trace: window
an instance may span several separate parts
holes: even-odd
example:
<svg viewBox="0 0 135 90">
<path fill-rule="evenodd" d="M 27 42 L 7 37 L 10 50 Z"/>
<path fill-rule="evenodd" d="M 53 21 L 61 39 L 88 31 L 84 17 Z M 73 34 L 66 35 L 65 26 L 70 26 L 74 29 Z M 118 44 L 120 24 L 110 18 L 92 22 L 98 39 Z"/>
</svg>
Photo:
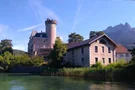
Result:
<svg viewBox="0 0 135 90">
<path fill-rule="evenodd" d="M 72 55 L 74 55 L 74 50 L 72 50 Z"/>
<path fill-rule="evenodd" d="M 72 58 L 73 66 L 74 64 L 74 58 Z"/>
<path fill-rule="evenodd" d="M 125 55 L 121 54 L 120 53 L 120 57 L 123 57 Z"/>
<path fill-rule="evenodd" d="M 104 64 L 105 62 L 105 58 L 102 58 L 103 62 Z"/>
<path fill-rule="evenodd" d="M 108 47 L 108 53 L 111 53 L 111 49 L 112 48 Z"/>
<path fill-rule="evenodd" d="M 39 36 L 42 37 L 42 34 Z"/>
<path fill-rule="evenodd" d="M 126 57 L 129 57 L 129 55 L 130 54 L 126 53 Z"/>
<path fill-rule="evenodd" d="M 111 58 L 108 58 L 109 62 L 110 64 L 111 62 Z"/>
<path fill-rule="evenodd" d="M 84 58 L 82 58 L 82 63 L 84 66 Z"/>
<path fill-rule="evenodd" d="M 84 50 L 82 46 L 81 51 L 81 53 L 84 53 Z"/>
<path fill-rule="evenodd" d="M 102 46 L 102 51 L 104 54 L 104 46 Z"/>
<path fill-rule="evenodd" d="M 82 63 L 84 60 L 84 58 L 82 58 Z"/>
<path fill-rule="evenodd" d="M 98 48 L 99 47 L 95 46 L 95 52 L 98 52 Z"/>
<path fill-rule="evenodd" d="M 96 64 L 98 62 L 98 58 L 96 56 L 95 61 Z"/>
</svg>

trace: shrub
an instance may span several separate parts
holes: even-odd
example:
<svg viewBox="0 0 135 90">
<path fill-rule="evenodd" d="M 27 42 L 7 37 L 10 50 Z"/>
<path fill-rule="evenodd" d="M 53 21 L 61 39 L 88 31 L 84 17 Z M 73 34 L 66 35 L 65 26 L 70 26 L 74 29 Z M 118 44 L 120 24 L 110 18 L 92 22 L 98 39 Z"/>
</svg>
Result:
<svg viewBox="0 0 135 90">
<path fill-rule="evenodd" d="M 95 68 L 102 69 L 103 67 L 103 66 L 100 62 L 96 62 L 98 63 L 92 65 L 91 68 Z"/>
</svg>

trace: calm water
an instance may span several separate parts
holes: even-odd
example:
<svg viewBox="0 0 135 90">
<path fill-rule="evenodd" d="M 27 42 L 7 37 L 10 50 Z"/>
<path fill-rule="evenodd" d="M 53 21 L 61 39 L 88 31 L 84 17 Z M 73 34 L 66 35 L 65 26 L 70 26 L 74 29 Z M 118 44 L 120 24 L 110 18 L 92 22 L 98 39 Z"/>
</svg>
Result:
<svg viewBox="0 0 135 90">
<path fill-rule="evenodd" d="M 94 81 L 96 82 L 87 79 L 87 80 L 76 78 L 63 77 L 49 76 L 27 75 L 11 74 L 0 74 L 0 90 L 135 90 L 135 84 L 116 83 L 112 82 L 113 83 L 107 82 L 100 82 Z"/>
</svg>

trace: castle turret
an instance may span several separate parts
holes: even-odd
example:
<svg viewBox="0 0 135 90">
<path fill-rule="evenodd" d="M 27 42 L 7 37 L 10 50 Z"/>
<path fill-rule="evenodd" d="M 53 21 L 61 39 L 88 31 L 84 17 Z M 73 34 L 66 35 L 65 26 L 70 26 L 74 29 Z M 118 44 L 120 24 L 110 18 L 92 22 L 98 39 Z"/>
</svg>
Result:
<svg viewBox="0 0 135 90">
<path fill-rule="evenodd" d="M 57 21 L 55 20 L 50 20 L 49 18 L 45 21 L 46 27 L 46 33 L 48 38 L 47 42 L 48 40 L 48 44 L 52 49 L 54 44 L 55 44 L 56 36 L 56 29 Z"/>
</svg>

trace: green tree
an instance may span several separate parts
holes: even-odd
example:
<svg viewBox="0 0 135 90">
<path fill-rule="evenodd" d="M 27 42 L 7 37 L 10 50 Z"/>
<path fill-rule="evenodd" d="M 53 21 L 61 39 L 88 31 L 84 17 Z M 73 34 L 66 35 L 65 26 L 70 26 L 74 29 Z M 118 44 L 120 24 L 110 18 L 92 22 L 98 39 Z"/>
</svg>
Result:
<svg viewBox="0 0 135 90">
<path fill-rule="evenodd" d="M 31 58 L 30 63 L 32 66 L 41 66 L 44 62 L 44 61 L 43 57 L 37 56 L 35 56 Z"/>
<path fill-rule="evenodd" d="M 90 38 L 95 37 L 93 36 L 98 36 L 104 34 L 104 32 L 102 31 L 91 31 L 89 37 Z"/>
<path fill-rule="evenodd" d="M 83 41 L 84 37 L 79 34 L 76 34 L 75 32 L 70 34 L 69 33 L 68 39 L 69 37 L 68 41 L 69 43 L 74 42 L 79 42 Z"/>
<path fill-rule="evenodd" d="M 63 42 L 59 39 L 57 38 L 53 47 L 53 49 L 50 54 L 49 57 L 50 62 L 49 63 L 50 66 L 55 68 L 59 68 L 62 61 L 63 56 L 66 52 L 67 48 L 65 44 L 63 44 Z"/>
<path fill-rule="evenodd" d="M 99 31 L 95 34 L 97 35 L 100 36 L 98 35 L 103 35 L 105 33 L 103 31 Z"/>
<path fill-rule="evenodd" d="M 2 40 L 1 39 L 0 48 L 0 53 L 3 54 L 4 54 L 4 52 L 8 51 L 13 54 L 13 49 L 12 48 L 13 44 L 12 46 L 12 40 L 6 39 Z"/>
<path fill-rule="evenodd" d="M 13 56 L 10 52 L 6 51 L 5 53 L 4 51 L 3 59 L 4 57 L 4 62 L 9 65 L 10 64 L 10 60 L 14 59 L 13 58 Z"/>
<path fill-rule="evenodd" d="M 90 38 L 94 37 L 95 36 L 96 36 L 97 31 L 91 31 L 89 37 Z"/>
<path fill-rule="evenodd" d="M 132 57 L 131 62 L 135 62 L 135 48 L 129 50 L 131 53 Z"/>
</svg>

